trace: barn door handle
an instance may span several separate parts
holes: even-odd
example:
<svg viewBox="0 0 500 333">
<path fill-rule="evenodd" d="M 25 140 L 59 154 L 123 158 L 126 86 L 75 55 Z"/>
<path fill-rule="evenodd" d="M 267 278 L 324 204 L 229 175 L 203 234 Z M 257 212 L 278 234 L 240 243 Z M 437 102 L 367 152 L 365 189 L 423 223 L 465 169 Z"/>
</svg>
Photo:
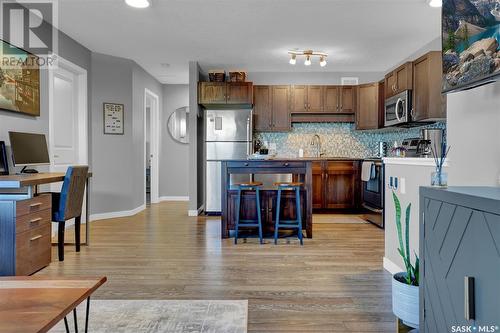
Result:
<svg viewBox="0 0 500 333">
<path fill-rule="evenodd" d="M 475 320 L 475 284 L 474 277 L 465 276 L 464 281 L 464 290 L 465 312 L 465 319 L 468 320 Z"/>
</svg>

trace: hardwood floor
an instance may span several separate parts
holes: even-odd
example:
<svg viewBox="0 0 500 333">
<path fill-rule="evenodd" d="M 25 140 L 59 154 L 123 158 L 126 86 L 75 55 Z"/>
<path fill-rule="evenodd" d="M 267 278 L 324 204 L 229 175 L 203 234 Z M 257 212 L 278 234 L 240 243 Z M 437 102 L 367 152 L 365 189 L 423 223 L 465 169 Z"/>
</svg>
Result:
<svg viewBox="0 0 500 333">
<path fill-rule="evenodd" d="M 133 217 L 113 219 L 93 222 L 91 230 L 92 242 L 91 247 L 82 247 L 81 253 L 75 253 L 73 246 L 66 246 L 65 262 L 57 262 L 57 248 L 53 247 L 52 264 L 37 274 L 74 276 L 107 275 L 108 281 L 94 296 L 99 299 L 249 299 L 249 332 L 395 332 L 395 319 L 391 310 L 391 277 L 382 267 L 384 244 L 383 231 L 369 224 L 319 224 L 314 226 L 314 239 L 306 239 L 303 248 L 293 239 L 288 245 L 284 239 L 275 247 L 269 239 L 265 245 L 259 245 L 256 238 L 234 246 L 231 239 L 220 240 L 220 220 L 216 218 L 191 218 L 186 216 L 187 203 L 163 203 L 154 205 Z M 72 241 L 72 234 L 66 237 Z"/>
</svg>

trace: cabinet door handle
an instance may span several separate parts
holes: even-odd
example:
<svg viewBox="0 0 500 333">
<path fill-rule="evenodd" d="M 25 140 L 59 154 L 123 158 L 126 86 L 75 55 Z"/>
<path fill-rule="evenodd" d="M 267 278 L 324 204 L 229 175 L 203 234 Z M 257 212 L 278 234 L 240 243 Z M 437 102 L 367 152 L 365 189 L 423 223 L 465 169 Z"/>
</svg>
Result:
<svg viewBox="0 0 500 333">
<path fill-rule="evenodd" d="M 31 240 L 29 241 L 34 241 L 39 239 L 42 238 L 42 235 L 38 235 L 29 239 Z"/>
<path fill-rule="evenodd" d="M 39 222 L 43 219 L 41 218 L 36 218 L 29 221 L 30 225 L 31 224 Z"/>
<path fill-rule="evenodd" d="M 307 103 L 304 104 L 304 109 L 307 110 Z"/>
<path fill-rule="evenodd" d="M 283 166 L 288 167 L 289 165 L 289 163 L 284 163 Z"/>
<path fill-rule="evenodd" d="M 475 320 L 475 304 L 474 277 L 465 276 L 464 281 L 464 292 L 465 314 L 465 319 L 468 320 Z"/>
<path fill-rule="evenodd" d="M 30 205 L 30 208 L 34 208 L 38 207 L 42 205 L 42 203 L 38 202 L 39 203 L 34 203 Z"/>
</svg>

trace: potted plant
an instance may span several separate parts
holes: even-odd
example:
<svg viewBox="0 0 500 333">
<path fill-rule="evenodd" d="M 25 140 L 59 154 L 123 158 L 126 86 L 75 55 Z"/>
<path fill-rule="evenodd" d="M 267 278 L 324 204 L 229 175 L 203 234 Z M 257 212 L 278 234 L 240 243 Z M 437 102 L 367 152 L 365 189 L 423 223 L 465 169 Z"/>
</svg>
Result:
<svg viewBox="0 0 500 333">
<path fill-rule="evenodd" d="M 411 202 L 407 207 L 405 213 L 405 223 L 404 238 L 403 236 L 402 223 L 401 219 L 402 215 L 401 205 L 397 195 L 393 192 L 393 199 L 395 204 L 396 222 L 397 232 L 399 240 L 399 246 L 398 251 L 402 258 L 405 266 L 406 271 L 394 274 L 392 281 L 392 295 L 393 313 L 404 322 L 405 325 L 418 329 L 419 321 L 419 258 L 415 252 L 415 261 L 412 265 L 409 241 L 409 228 L 411 208 Z"/>
</svg>

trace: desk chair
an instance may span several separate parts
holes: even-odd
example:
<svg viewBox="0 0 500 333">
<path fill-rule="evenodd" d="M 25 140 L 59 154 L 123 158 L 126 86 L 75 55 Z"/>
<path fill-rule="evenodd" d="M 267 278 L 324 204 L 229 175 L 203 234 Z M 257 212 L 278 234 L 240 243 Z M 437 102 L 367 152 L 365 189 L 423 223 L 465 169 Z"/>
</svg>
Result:
<svg viewBox="0 0 500 333">
<path fill-rule="evenodd" d="M 82 208 L 86 182 L 88 171 L 88 166 L 70 166 L 67 170 L 62 187 L 61 193 L 52 193 L 52 221 L 58 223 L 58 253 L 59 261 L 64 261 L 64 242 L 65 222 L 75 217 L 75 242 L 76 252 L 80 252 L 80 232 Z"/>
</svg>

